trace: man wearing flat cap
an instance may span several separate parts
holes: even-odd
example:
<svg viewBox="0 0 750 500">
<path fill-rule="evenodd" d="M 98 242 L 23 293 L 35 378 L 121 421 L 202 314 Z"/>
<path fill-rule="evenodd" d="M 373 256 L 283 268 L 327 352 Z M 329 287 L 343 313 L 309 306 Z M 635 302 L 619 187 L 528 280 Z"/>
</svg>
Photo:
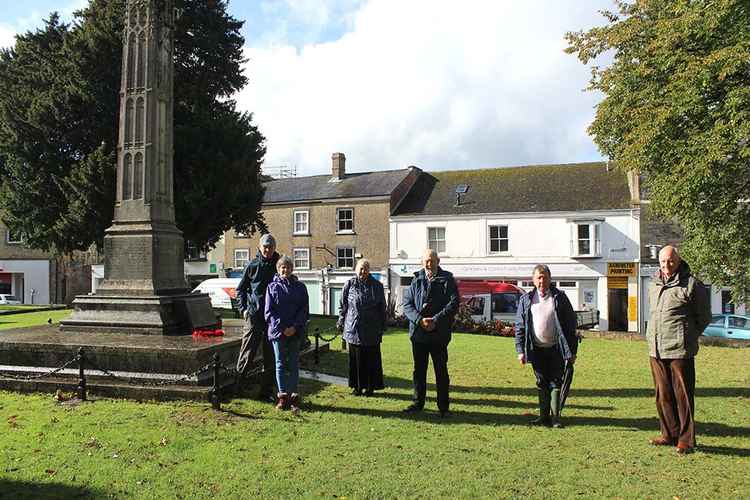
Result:
<svg viewBox="0 0 750 500">
<path fill-rule="evenodd" d="M 264 316 L 264 306 L 266 290 L 276 272 L 276 264 L 280 256 L 276 251 L 276 240 L 271 234 L 264 234 L 260 239 L 258 250 L 255 258 L 246 265 L 236 291 L 240 309 L 245 321 L 241 346 L 237 364 L 237 370 L 240 382 L 251 368 L 260 345 L 262 345 L 263 361 L 263 368 L 258 399 L 273 401 L 275 392 L 273 386 L 273 382 L 275 370 L 275 362 L 273 350 L 267 335 L 267 326 Z"/>
</svg>

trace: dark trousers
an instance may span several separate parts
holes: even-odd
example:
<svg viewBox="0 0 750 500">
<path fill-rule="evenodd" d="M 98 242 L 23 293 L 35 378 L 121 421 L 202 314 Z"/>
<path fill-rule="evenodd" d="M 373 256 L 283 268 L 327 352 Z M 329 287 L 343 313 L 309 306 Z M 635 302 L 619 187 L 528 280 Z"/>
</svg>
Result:
<svg viewBox="0 0 750 500">
<path fill-rule="evenodd" d="M 414 365 L 413 377 L 414 391 L 414 403 L 422 408 L 425 402 L 427 385 L 427 371 L 430 356 L 432 359 L 436 380 L 438 409 L 441 411 L 449 411 L 449 378 L 447 365 L 448 359 L 447 345 L 441 345 L 412 342 L 412 350 Z"/>
<path fill-rule="evenodd" d="M 564 370 L 564 361 L 558 347 L 543 348 L 535 346 L 532 359 L 532 365 L 536 379 L 537 388 L 541 391 L 548 391 L 561 388 Z"/>
<path fill-rule="evenodd" d="M 352 344 L 348 344 L 349 356 L 349 387 L 361 392 L 371 393 L 375 390 L 379 390 L 384 388 L 383 372 L 380 344 L 372 346 L 364 346 Z"/>
<path fill-rule="evenodd" d="M 272 394 L 275 369 L 275 360 L 273 348 L 267 336 L 267 325 L 261 314 L 251 315 L 245 322 L 243 332 L 243 336 L 237 363 L 237 371 L 241 376 L 245 376 L 251 369 L 259 347 L 262 345 L 263 371 L 261 375 L 260 386 L 260 392 L 266 394 Z"/>
<path fill-rule="evenodd" d="M 694 404 L 695 382 L 695 369 L 694 358 L 684 359 L 659 359 L 650 357 L 650 363 L 655 389 L 656 404 L 662 437 L 673 440 L 680 444 L 690 447 L 695 447 Z"/>
</svg>

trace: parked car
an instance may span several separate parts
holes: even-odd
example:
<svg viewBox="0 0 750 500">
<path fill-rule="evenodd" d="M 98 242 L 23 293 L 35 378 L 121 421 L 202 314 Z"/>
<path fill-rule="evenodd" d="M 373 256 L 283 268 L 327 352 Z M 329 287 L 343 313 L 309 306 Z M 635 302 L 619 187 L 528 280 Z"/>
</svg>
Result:
<svg viewBox="0 0 750 500">
<path fill-rule="evenodd" d="M 232 309 L 232 300 L 235 299 L 235 289 L 241 279 L 237 278 L 211 278 L 200 283 L 193 291 L 193 293 L 207 293 L 211 301 L 212 307 L 216 309 Z"/>
<path fill-rule="evenodd" d="M 499 320 L 510 324 L 515 320 L 516 310 L 520 296 L 524 294 L 524 290 L 513 284 L 499 281 L 483 280 L 458 280 L 457 284 L 461 301 L 466 303 L 470 311 L 472 320 L 477 321 L 486 321 Z"/>
<path fill-rule="evenodd" d="M 0 294 L 0 305 L 19 305 L 22 303 L 15 296 L 6 294 Z"/>
<path fill-rule="evenodd" d="M 702 334 L 706 336 L 719 337 L 738 339 L 750 340 L 750 317 L 729 314 L 712 315 L 712 321 Z"/>
</svg>

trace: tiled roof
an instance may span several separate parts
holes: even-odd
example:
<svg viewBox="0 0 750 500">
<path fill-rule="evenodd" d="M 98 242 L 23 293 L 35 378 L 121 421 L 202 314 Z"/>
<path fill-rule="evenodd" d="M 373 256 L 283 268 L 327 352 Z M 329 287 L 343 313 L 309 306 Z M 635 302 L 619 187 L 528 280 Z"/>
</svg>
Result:
<svg viewBox="0 0 750 500">
<path fill-rule="evenodd" d="M 607 171 L 605 162 L 530 166 L 470 170 L 426 172 L 421 175 L 415 186 L 393 215 L 449 215 L 489 213 L 564 211 L 597 210 L 630 208 L 630 196 L 626 173 L 615 169 Z M 463 184 L 468 185 L 468 191 L 460 196 L 460 205 L 456 200 L 456 187 Z"/>
<path fill-rule="evenodd" d="M 327 199 L 390 196 L 393 191 L 406 177 L 410 173 L 411 168 L 396 170 L 359 173 L 347 173 L 341 181 L 332 181 L 331 174 L 314 176 L 277 179 L 264 183 L 265 190 L 264 203 L 284 203 Z"/>
</svg>

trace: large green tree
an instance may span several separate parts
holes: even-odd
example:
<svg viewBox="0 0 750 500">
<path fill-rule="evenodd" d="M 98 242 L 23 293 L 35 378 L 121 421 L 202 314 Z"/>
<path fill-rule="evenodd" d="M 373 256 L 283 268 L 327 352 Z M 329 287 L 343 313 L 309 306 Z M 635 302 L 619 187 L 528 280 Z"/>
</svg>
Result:
<svg viewBox="0 0 750 500">
<path fill-rule="evenodd" d="M 14 47 L 0 52 L 0 209 L 10 229 L 23 234 L 30 246 L 64 252 L 87 249 L 93 242 L 101 246 L 105 229 L 112 223 L 113 211 L 120 82 L 122 63 L 122 35 L 125 0 L 92 0 L 87 8 L 75 14 L 73 24 L 64 23 L 53 13 L 42 28 L 19 36 Z M 258 173 L 265 152 L 264 139 L 253 123 L 251 114 L 238 111 L 231 96 L 248 82 L 242 71 L 244 41 L 239 31 L 243 24 L 226 13 L 226 1 L 176 0 L 179 14 L 175 31 L 175 154 L 174 163 L 176 219 L 186 238 L 202 248 L 210 247 L 229 227 L 246 233 L 265 226 L 260 210 L 263 190 Z"/>
<path fill-rule="evenodd" d="M 680 250 L 700 274 L 714 283 L 732 286 L 735 300 L 744 300 L 750 295 L 750 2 L 746 0 L 642 0 L 634 2 L 617 2 L 615 11 L 603 12 L 608 24 L 590 30 L 567 34 L 570 53 L 575 53 L 584 64 L 603 64 L 593 67 L 590 89 L 604 93 L 589 131 L 600 150 L 621 168 L 643 173 L 654 209 L 664 218 L 678 221 L 685 235 Z"/>
</svg>

